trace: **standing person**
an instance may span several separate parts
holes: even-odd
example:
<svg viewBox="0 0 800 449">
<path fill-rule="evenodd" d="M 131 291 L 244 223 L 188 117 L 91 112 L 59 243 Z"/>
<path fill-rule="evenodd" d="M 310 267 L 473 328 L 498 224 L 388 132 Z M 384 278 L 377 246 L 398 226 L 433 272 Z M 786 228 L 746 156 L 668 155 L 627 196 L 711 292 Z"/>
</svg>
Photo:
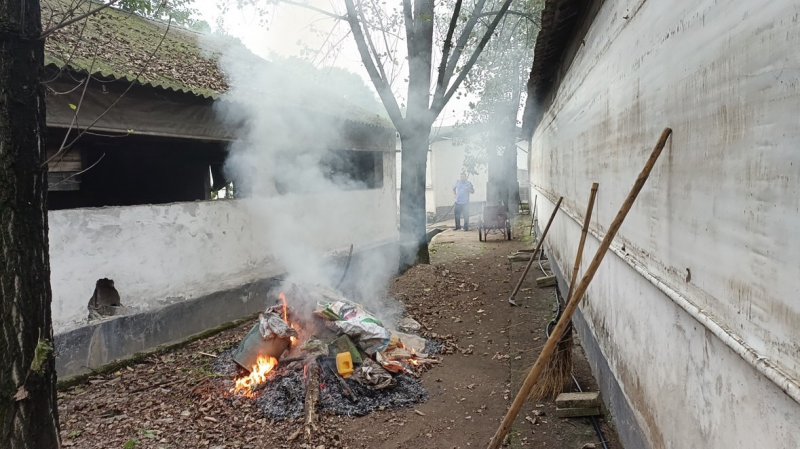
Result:
<svg viewBox="0 0 800 449">
<path fill-rule="evenodd" d="M 468 232 L 469 228 L 469 197 L 471 193 L 474 193 L 474 187 L 467 179 L 466 173 L 462 173 L 460 178 L 456 183 L 453 189 L 455 197 L 454 213 L 455 217 L 455 229 L 457 230 L 461 229 L 461 217 L 464 216 L 464 224 L 463 229 Z"/>
</svg>

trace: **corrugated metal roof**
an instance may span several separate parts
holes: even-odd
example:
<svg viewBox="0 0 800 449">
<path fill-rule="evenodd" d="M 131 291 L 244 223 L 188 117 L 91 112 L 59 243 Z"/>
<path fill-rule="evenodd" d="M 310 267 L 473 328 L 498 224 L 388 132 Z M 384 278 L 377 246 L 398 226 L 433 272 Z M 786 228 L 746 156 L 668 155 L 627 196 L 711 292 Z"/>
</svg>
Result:
<svg viewBox="0 0 800 449">
<path fill-rule="evenodd" d="M 61 68 L 65 67 L 80 73 L 89 73 L 103 78 L 133 81 L 149 86 L 211 98 L 215 98 L 228 88 L 224 75 L 218 66 L 213 52 L 204 50 L 198 42 L 199 34 L 173 24 L 168 30 L 167 24 L 113 8 L 106 8 L 86 19 L 63 28 L 48 36 L 45 43 L 45 64 Z M 97 8 L 100 4 L 93 2 L 79 2 L 77 6 L 65 0 L 42 0 L 42 18 L 44 28 Z"/>
</svg>

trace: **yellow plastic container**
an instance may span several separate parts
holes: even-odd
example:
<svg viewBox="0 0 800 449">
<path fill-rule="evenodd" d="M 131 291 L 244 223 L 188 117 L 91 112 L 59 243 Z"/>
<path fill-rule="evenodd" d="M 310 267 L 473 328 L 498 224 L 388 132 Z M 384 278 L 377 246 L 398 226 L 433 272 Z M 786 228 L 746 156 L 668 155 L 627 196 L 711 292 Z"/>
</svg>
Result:
<svg viewBox="0 0 800 449">
<path fill-rule="evenodd" d="M 354 370 L 351 352 L 341 352 L 336 355 L 336 360 L 337 370 L 339 374 L 344 378 L 349 378 L 353 374 Z"/>
</svg>

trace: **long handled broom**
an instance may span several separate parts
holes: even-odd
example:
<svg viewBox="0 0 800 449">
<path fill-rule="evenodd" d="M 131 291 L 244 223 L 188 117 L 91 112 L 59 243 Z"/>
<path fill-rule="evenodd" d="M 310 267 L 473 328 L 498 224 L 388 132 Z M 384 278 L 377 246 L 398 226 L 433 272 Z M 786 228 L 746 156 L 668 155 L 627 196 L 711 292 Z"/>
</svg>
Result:
<svg viewBox="0 0 800 449">
<path fill-rule="evenodd" d="M 486 449 L 498 449 L 501 445 L 521 409 L 541 375 L 548 360 L 551 356 L 582 299 L 626 216 L 646 181 L 672 132 L 671 128 L 665 128 L 644 167 L 636 179 L 635 183 L 610 226 L 595 255 L 568 302 L 561 317 L 534 364 L 531 368 L 507 413 L 488 445 Z"/>
<path fill-rule="evenodd" d="M 560 196 L 557 202 L 542 234 L 536 246 L 517 283 L 508 299 L 509 304 L 513 306 L 517 305 L 515 298 L 520 289 L 522 284 L 534 261 L 537 253 L 541 250 L 544 240 L 553 221 L 558 211 L 563 198 Z"/>
<path fill-rule="evenodd" d="M 573 338 L 571 322 L 559 342 L 553 356 L 549 360 L 541 379 L 536 385 L 531 394 L 531 398 L 535 400 L 549 398 L 554 398 L 563 391 L 564 387 L 570 380 L 573 366 L 572 357 Z M 593 183 L 591 189 L 588 203 L 569 286 L 569 291 L 566 297 L 569 302 L 576 281 L 582 258 L 584 246 L 590 223 L 598 187 L 598 183 Z M 560 310 L 554 321 L 558 321 L 564 310 Z"/>
</svg>

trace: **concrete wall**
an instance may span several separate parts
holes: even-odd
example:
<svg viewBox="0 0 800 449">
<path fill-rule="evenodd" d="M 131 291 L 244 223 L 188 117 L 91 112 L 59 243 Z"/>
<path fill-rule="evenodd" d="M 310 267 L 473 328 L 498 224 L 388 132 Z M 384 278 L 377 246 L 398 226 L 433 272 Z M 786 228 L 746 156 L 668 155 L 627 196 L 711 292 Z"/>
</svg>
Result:
<svg viewBox="0 0 800 449">
<path fill-rule="evenodd" d="M 315 255 L 345 250 L 353 243 L 356 250 L 396 240 L 396 212 L 394 198 L 394 161 L 392 153 L 384 153 L 384 186 L 378 189 L 277 197 L 264 200 L 231 200 L 53 211 L 49 213 L 50 254 L 54 328 L 57 334 L 85 325 L 86 307 L 98 278 L 113 278 L 123 304 L 131 308 L 131 313 L 139 313 L 233 289 L 282 274 L 288 268 L 293 269 Z M 288 254 L 298 255 L 290 260 Z"/>
<path fill-rule="evenodd" d="M 549 251 L 564 273 L 571 270 L 591 181 L 599 181 L 600 189 L 583 263 L 587 264 L 664 126 L 671 126 L 675 132 L 590 288 L 581 312 L 586 336 L 598 349 L 589 354 L 596 369 L 612 376 L 604 388 L 628 446 L 660 448 L 800 447 L 800 303 L 796 299 L 800 286 L 800 138 L 800 55 L 800 4 L 788 0 L 758 3 L 704 0 L 695 2 L 607 1 L 602 4 L 533 137 L 530 174 L 542 218 L 548 216 L 557 196 L 564 195 L 563 212 L 548 235 Z"/>
</svg>

